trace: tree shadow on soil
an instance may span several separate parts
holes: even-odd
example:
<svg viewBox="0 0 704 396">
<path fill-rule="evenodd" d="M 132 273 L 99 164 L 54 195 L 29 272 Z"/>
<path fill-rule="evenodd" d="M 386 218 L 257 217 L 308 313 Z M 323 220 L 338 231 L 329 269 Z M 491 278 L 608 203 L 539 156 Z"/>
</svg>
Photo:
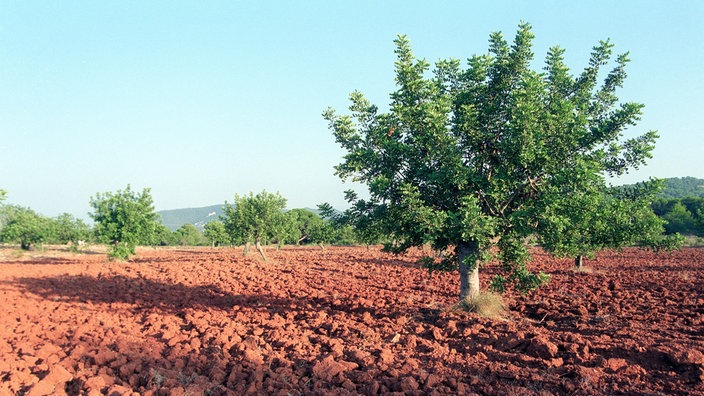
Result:
<svg viewBox="0 0 704 396">
<path fill-rule="evenodd" d="M 211 285 L 188 286 L 182 283 L 170 284 L 143 278 L 114 275 L 94 277 L 83 275 L 64 275 L 50 278 L 20 278 L 10 283 L 19 283 L 28 292 L 46 299 L 61 297 L 80 302 L 87 302 L 103 304 L 120 303 L 134 304 L 138 308 L 155 308 L 170 313 L 179 312 L 185 308 L 202 309 L 212 308 L 224 310 L 229 310 L 236 306 L 244 307 L 248 306 L 253 307 L 270 306 L 274 308 L 306 304 L 304 301 L 259 294 L 233 294 Z"/>
</svg>

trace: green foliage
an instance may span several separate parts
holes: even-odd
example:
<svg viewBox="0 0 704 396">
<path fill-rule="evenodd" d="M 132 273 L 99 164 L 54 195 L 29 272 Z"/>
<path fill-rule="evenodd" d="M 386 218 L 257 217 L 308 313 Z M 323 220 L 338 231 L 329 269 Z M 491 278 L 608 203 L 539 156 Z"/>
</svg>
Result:
<svg viewBox="0 0 704 396">
<path fill-rule="evenodd" d="M 693 234 L 695 230 L 695 222 L 694 217 L 685 206 L 680 202 L 675 202 L 668 212 L 663 215 L 663 219 L 667 222 L 666 228 L 669 234 L 670 233 Z"/>
<path fill-rule="evenodd" d="M 341 225 L 335 229 L 335 238 L 333 242 L 334 245 L 338 245 L 347 246 L 355 245 L 358 241 L 358 235 L 354 227 L 350 225 Z"/>
<path fill-rule="evenodd" d="M 70 243 L 72 251 L 77 251 L 78 249 L 79 242 L 89 241 L 92 237 L 92 229 L 83 220 L 79 219 L 68 213 L 64 213 L 49 222 L 52 230 L 50 242 L 53 243 L 65 244 Z"/>
<path fill-rule="evenodd" d="M 149 244 L 156 246 L 169 246 L 177 244 L 177 239 L 175 233 L 171 231 L 168 227 L 163 224 L 159 223 L 156 227 Z"/>
<path fill-rule="evenodd" d="M 324 220 L 317 214 L 307 209 L 293 209 L 286 213 L 291 216 L 292 230 L 291 239 L 293 243 L 299 244 L 312 242 L 310 237 L 312 229 Z"/>
<path fill-rule="evenodd" d="M 153 204 L 153 200 L 150 193 L 150 189 L 145 189 L 139 194 L 131 190 L 129 184 L 126 189 L 115 192 L 98 193 L 95 197 L 91 197 L 90 204 L 94 211 L 90 215 L 95 222 L 95 233 L 99 241 L 110 244 L 109 256 L 116 259 L 125 260 L 135 253 L 135 247 L 140 244 L 148 245 L 153 243 L 155 239 L 155 233 L 159 226 Z"/>
<path fill-rule="evenodd" d="M 232 206 L 226 202 L 223 210 L 224 216 L 222 220 L 232 242 L 236 244 L 255 243 L 259 245 L 267 242 L 278 234 L 282 226 L 286 223 L 287 219 L 283 212 L 287 201 L 279 193 L 274 194 L 263 191 L 255 195 L 251 193 L 247 196 L 236 195 Z"/>
<path fill-rule="evenodd" d="M 328 221 L 321 221 L 312 225 L 309 231 L 309 239 L 311 243 L 317 244 L 323 247 L 332 243 L 336 240 L 337 236 L 336 230 L 332 223 Z"/>
<path fill-rule="evenodd" d="M 226 245 L 231 241 L 224 224 L 218 220 L 214 220 L 209 222 L 204 226 L 204 230 L 203 234 L 205 238 L 209 241 L 213 247 L 217 246 Z"/>
<path fill-rule="evenodd" d="M 346 240 L 340 244 L 351 244 L 353 239 L 355 243 L 362 243 L 368 245 L 387 242 L 384 228 L 376 216 L 369 216 L 367 211 L 372 211 L 376 208 L 369 207 L 367 202 L 357 199 L 357 194 L 350 190 L 345 192 L 346 197 L 348 201 L 353 203 L 353 206 L 341 213 L 333 209 L 329 203 L 324 203 L 317 205 L 322 217 L 332 223 L 335 228 L 339 230 L 341 236 L 341 240 Z M 342 237 L 343 233 L 347 236 Z"/>
<path fill-rule="evenodd" d="M 663 180 L 665 185 L 663 191 L 658 196 L 662 198 L 669 199 L 673 198 L 678 199 L 691 197 L 698 198 L 704 198 L 704 179 L 700 179 L 692 177 L 685 177 L 681 178 L 668 178 Z"/>
<path fill-rule="evenodd" d="M 288 212 L 283 212 L 282 217 L 274 226 L 271 233 L 271 237 L 268 242 L 276 243 L 278 248 L 279 248 L 288 243 L 296 243 L 298 234 L 295 222 L 295 214 Z"/>
<path fill-rule="evenodd" d="M 0 240 L 10 243 L 19 243 L 23 250 L 30 250 L 34 245 L 44 242 L 51 237 L 51 228 L 50 219 L 36 213 L 32 209 L 18 206 L 7 206 L 3 208 L 4 225 L 0 233 Z"/>
<path fill-rule="evenodd" d="M 363 200 L 352 194 L 347 195 L 356 219 L 364 218 L 376 235 L 385 235 L 391 240 L 386 249 L 397 252 L 428 243 L 437 251 L 455 250 L 448 258 L 460 267 L 461 279 L 491 256 L 491 247 L 496 246 L 508 280 L 521 290 L 529 290 L 546 281 L 546 275 L 530 273 L 526 266 L 529 256 L 523 245 L 524 238 L 545 230 L 543 211 L 550 208 L 564 220 L 551 219 L 547 222 L 565 223 L 563 228 L 583 221 L 572 219 L 572 209 L 597 198 L 605 188 L 604 175 L 619 175 L 644 164 L 651 154 L 657 134 L 652 131 L 631 139 L 623 139 L 623 132 L 639 120 L 643 104 L 619 102 L 616 92 L 626 78 L 627 54 L 616 56 L 611 72 L 601 71 L 612 59 L 613 46 L 608 40 L 594 47 L 588 66 L 577 76 L 572 76 L 564 62 L 564 49 L 555 46 L 549 50 L 542 73 L 531 70 L 533 35 L 529 24 L 522 23 L 511 46 L 498 32 L 491 35 L 489 54 L 470 57 L 465 69 L 457 59 L 442 60 L 436 63 L 433 75 L 428 75 L 430 64 L 414 57 L 407 39 L 401 35 L 396 41 L 396 91 L 391 94 L 390 111 L 382 112 L 359 92 L 351 93 L 351 115 L 340 115 L 330 108 L 323 113 L 337 141 L 347 153 L 335 169 L 337 176 L 366 184 L 371 198 Z"/>
<path fill-rule="evenodd" d="M 558 256 L 580 256 L 593 257 L 595 252 L 608 248 L 618 248 L 635 245 L 659 250 L 677 248 L 676 239 L 663 236 L 665 222 L 656 216 L 651 207 L 651 203 L 661 188 L 661 181 L 652 180 L 627 187 L 607 188 L 597 184 L 594 188 L 575 191 L 558 191 L 564 196 L 551 199 L 551 205 L 544 208 L 540 221 L 539 243 L 549 251 Z"/>
<path fill-rule="evenodd" d="M 207 242 L 202 233 L 192 224 L 184 224 L 178 229 L 174 232 L 174 236 L 177 244 L 183 246 L 198 246 L 205 245 Z"/>
<path fill-rule="evenodd" d="M 679 199 L 667 199 L 663 198 L 655 200 L 652 204 L 653 211 L 666 222 L 665 229 L 667 234 L 677 234 L 704 236 L 704 198 L 690 197 Z"/>
</svg>

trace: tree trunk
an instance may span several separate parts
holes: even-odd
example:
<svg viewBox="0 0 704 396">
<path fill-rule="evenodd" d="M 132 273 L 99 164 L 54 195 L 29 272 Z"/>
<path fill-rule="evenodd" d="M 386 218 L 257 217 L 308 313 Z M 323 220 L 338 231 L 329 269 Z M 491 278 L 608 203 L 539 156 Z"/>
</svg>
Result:
<svg viewBox="0 0 704 396">
<path fill-rule="evenodd" d="M 21 249 L 27 251 L 29 251 L 31 248 L 31 243 L 29 243 L 25 241 L 21 241 Z"/>
<path fill-rule="evenodd" d="M 470 256 L 479 252 L 479 247 L 477 241 L 472 241 L 458 244 L 458 255 L 460 279 L 460 302 L 474 299 L 478 297 L 480 289 L 479 276 L 479 262 L 469 262 L 466 260 L 471 260 Z"/>
<path fill-rule="evenodd" d="M 583 266 L 583 256 L 581 255 L 577 255 L 575 259 L 575 269 L 580 270 L 582 270 Z"/>
<path fill-rule="evenodd" d="M 247 241 L 244 246 L 243 252 L 243 256 L 247 256 L 249 252 L 251 245 L 252 244 L 248 241 Z"/>
<path fill-rule="evenodd" d="M 256 238 L 255 245 L 257 250 L 265 261 L 267 261 L 267 257 L 266 256 L 263 248 L 260 241 L 260 238 Z"/>
</svg>

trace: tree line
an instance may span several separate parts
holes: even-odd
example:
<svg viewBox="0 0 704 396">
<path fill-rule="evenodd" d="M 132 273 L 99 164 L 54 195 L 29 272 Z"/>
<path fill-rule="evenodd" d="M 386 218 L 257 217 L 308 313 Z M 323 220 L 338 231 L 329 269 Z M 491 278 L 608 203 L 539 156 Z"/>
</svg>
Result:
<svg viewBox="0 0 704 396">
<path fill-rule="evenodd" d="M 1 205 L 7 194 L 0 189 L 0 242 L 19 244 L 22 249 L 29 250 L 40 244 L 68 244 L 70 249 L 76 251 L 85 243 L 103 243 L 109 246 L 109 256 L 124 260 L 135 254 L 135 246 L 212 246 L 245 245 L 245 255 L 252 244 L 266 260 L 265 246 L 272 245 L 279 247 L 286 244 L 315 244 L 323 248 L 329 244 L 354 245 L 360 240 L 354 227 L 319 215 L 306 209 L 293 209 L 285 212 L 286 199 L 280 195 L 263 191 L 257 194 L 236 195 L 233 204 L 226 203 L 223 217 L 205 224 L 203 233 L 192 224 L 185 224 L 173 232 L 161 223 L 155 210 L 149 188 L 137 193 L 128 185 L 125 189 L 114 192 L 99 193 L 89 199 L 92 210 L 90 217 L 95 223 L 92 227 L 82 220 L 66 213 L 54 218 L 43 216 L 29 208 L 16 205 Z"/>
</svg>

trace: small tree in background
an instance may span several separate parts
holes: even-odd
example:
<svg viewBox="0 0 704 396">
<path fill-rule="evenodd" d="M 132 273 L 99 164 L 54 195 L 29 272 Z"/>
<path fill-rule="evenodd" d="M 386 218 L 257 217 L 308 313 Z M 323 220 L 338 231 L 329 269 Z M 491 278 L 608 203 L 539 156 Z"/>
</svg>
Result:
<svg viewBox="0 0 704 396">
<path fill-rule="evenodd" d="M 683 240 L 678 236 L 665 236 L 663 226 L 665 222 L 656 216 L 650 207 L 655 195 L 661 188 L 661 183 L 657 179 L 624 188 L 610 188 L 603 191 L 602 187 L 572 191 L 570 197 L 553 197 L 552 204 L 544 209 L 540 221 L 539 243 L 548 251 L 559 257 L 569 256 L 575 258 L 575 269 L 582 270 L 583 257 L 592 258 L 597 251 L 610 248 L 616 249 L 628 246 L 637 246 L 659 250 L 671 250 L 680 247 Z"/>
<path fill-rule="evenodd" d="M 4 208 L 5 225 L 0 232 L 0 240 L 7 242 L 20 244 L 21 249 L 26 250 L 32 249 L 36 244 L 44 242 L 51 237 L 51 232 L 50 219 L 36 213 L 32 209 L 18 206 L 8 206 Z"/>
<path fill-rule="evenodd" d="M 668 211 L 662 217 L 666 222 L 666 228 L 669 233 L 694 234 L 696 233 L 696 223 L 693 215 L 681 201 L 678 201 L 673 204 Z"/>
<path fill-rule="evenodd" d="M 274 194 L 263 191 L 255 195 L 251 193 L 247 196 L 236 195 L 232 206 L 226 202 L 223 209 L 224 215 L 222 219 L 226 229 L 233 242 L 246 244 L 244 252 L 247 255 L 249 244 L 254 243 L 258 251 L 264 260 L 268 260 L 261 244 L 268 242 L 276 233 L 278 227 L 285 223 L 286 219 L 283 212 L 287 201 L 279 193 Z"/>
<path fill-rule="evenodd" d="M 298 209 L 293 209 L 288 212 L 292 217 L 295 237 L 295 243 L 298 244 L 309 242 L 312 228 L 324 220 L 317 214 L 309 210 L 300 208 Z"/>
<path fill-rule="evenodd" d="M 326 245 L 333 243 L 337 237 L 337 233 L 335 227 L 330 221 L 324 220 L 323 221 L 316 223 L 312 225 L 309 231 L 309 238 L 310 242 L 318 245 L 324 250 Z"/>
<path fill-rule="evenodd" d="M 178 229 L 174 232 L 174 236 L 177 244 L 183 246 L 196 246 L 203 245 L 207 242 L 203 235 L 193 224 L 184 224 Z"/>
<path fill-rule="evenodd" d="M 229 243 L 230 238 L 224 225 L 222 221 L 214 220 L 209 222 L 204 226 L 204 230 L 203 234 L 206 239 L 210 242 L 212 247 L 225 245 Z"/>
<path fill-rule="evenodd" d="M 95 197 L 91 197 L 90 204 L 94 211 L 90 215 L 95 222 L 95 234 L 101 242 L 109 244 L 109 256 L 116 259 L 125 260 L 135 253 L 135 247 L 140 244 L 151 244 L 154 239 L 154 235 L 159 225 L 158 216 L 154 211 L 153 200 L 150 193 L 150 189 L 146 188 L 138 194 L 128 185 L 126 189 L 115 192 L 98 193 Z"/>
<path fill-rule="evenodd" d="M 51 221 L 53 230 L 52 235 L 54 241 L 63 244 L 70 244 L 69 248 L 73 251 L 77 251 L 80 242 L 88 241 L 91 237 L 91 228 L 83 220 L 79 219 L 68 213 L 63 213 Z"/>
<path fill-rule="evenodd" d="M 278 251 L 287 243 L 296 243 L 298 236 L 298 232 L 295 221 L 297 216 L 289 211 L 287 212 L 283 212 L 282 215 L 272 227 L 271 236 L 268 242 L 275 243 Z"/>
<path fill-rule="evenodd" d="M 604 175 L 620 175 L 643 164 L 651 155 L 657 135 L 653 130 L 633 139 L 624 139 L 623 132 L 639 120 L 643 105 L 635 103 L 620 103 L 615 93 L 626 78 L 627 54 L 619 55 L 612 70 L 604 74 L 602 68 L 611 60 L 613 45 L 606 41 L 593 48 L 589 64 L 578 76 L 572 76 L 564 62 L 564 50 L 558 47 L 549 49 L 542 72 L 531 71 L 533 35 L 529 24 L 522 23 L 511 45 L 498 33 L 491 33 L 489 54 L 469 58 L 466 69 L 455 58 L 436 62 L 433 76 L 428 76 L 429 63 L 415 58 L 406 37 L 396 39 L 396 91 L 391 94 L 390 110 L 383 114 L 358 91 L 351 94 L 351 115 L 338 115 L 330 108 L 323 114 L 338 143 L 348 152 L 335 170 L 340 177 L 367 184 L 370 196 L 366 201 L 353 196 L 350 202 L 358 217 L 368 217 L 369 224 L 378 225 L 392 241 L 385 246 L 386 250 L 397 253 L 430 243 L 437 252 L 453 248 L 455 253 L 439 262 L 429 257 L 423 261 L 431 268 L 448 270 L 459 268 L 460 301 L 466 304 L 479 297 L 479 270 L 482 264 L 495 257 L 503 264 L 505 276 L 494 278 L 493 285 L 500 289 L 509 281 L 522 291 L 531 290 L 549 279 L 546 274 L 533 274 L 526 266 L 530 258 L 524 239 L 542 231 L 539 225 L 543 210 L 554 206 L 567 207 L 563 199 L 580 201 L 572 192 L 605 186 Z"/>
<path fill-rule="evenodd" d="M 156 246 L 171 246 L 177 244 L 176 235 L 167 227 L 161 223 L 158 223 L 152 236 L 150 240 L 149 245 Z"/>
</svg>

